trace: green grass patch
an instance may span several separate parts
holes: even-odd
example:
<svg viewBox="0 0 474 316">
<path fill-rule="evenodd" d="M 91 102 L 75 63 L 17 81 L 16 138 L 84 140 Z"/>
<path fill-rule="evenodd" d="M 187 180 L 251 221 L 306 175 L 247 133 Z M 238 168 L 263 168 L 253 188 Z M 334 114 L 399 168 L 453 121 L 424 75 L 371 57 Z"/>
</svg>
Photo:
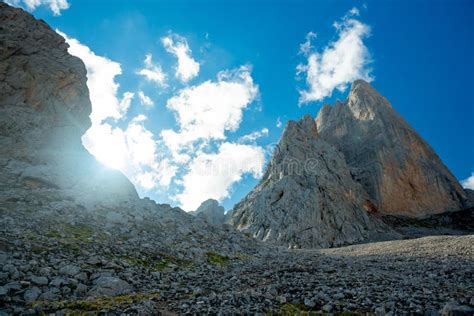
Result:
<svg viewBox="0 0 474 316">
<path fill-rule="evenodd" d="M 209 263 L 216 265 L 225 265 L 229 264 L 230 260 L 230 258 L 229 257 L 220 255 L 216 253 L 211 252 L 207 252 L 206 255 Z"/>
<path fill-rule="evenodd" d="M 57 231 L 50 231 L 46 233 L 45 236 L 49 238 L 60 238 L 62 237 L 60 233 Z"/>
<path fill-rule="evenodd" d="M 89 241 L 90 238 L 93 237 L 94 231 L 91 227 L 83 224 L 75 225 L 71 225 L 69 224 L 64 227 L 64 231 L 66 235 L 74 239 L 82 241 Z"/>
</svg>

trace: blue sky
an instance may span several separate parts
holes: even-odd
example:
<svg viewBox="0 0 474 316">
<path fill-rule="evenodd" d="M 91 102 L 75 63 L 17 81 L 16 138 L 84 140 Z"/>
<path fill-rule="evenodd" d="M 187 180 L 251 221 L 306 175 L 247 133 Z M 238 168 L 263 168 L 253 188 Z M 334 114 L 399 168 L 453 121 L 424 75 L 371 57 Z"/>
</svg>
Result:
<svg viewBox="0 0 474 316">
<path fill-rule="evenodd" d="M 96 77 L 96 89 L 103 83 L 110 95 L 97 96 L 96 109 L 109 101 L 115 114 L 108 112 L 95 121 L 101 133 L 113 135 L 102 148 L 103 159 L 113 159 L 132 149 L 136 156 L 127 153 L 124 157 L 135 162 L 116 162 L 132 180 L 141 194 L 191 210 L 200 200 L 210 197 L 217 198 L 228 209 L 254 187 L 269 157 L 267 148 L 277 141 L 288 119 L 298 119 L 307 113 L 315 116 L 322 105 L 346 97 L 347 91 L 340 91 L 355 75 L 371 79 L 374 87 L 391 101 L 392 105 L 432 146 L 459 180 L 468 179 L 474 171 L 474 138 L 472 130 L 474 115 L 474 2 L 470 1 L 166 1 L 125 1 L 51 0 L 33 8 L 31 1 L 10 1 L 25 7 L 76 42 L 79 54 L 87 54 L 90 67 L 101 67 L 103 77 Z M 340 65 L 329 65 L 342 75 L 327 82 L 320 78 L 313 79 L 314 91 L 302 104 L 300 91 L 311 91 L 309 59 L 313 55 L 322 58 L 328 45 L 335 46 L 344 34 L 351 38 L 332 53 L 349 61 L 343 70 Z M 231 160 L 231 171 L 210 176 L 199 167 L 217 161 L 220 166 Z M 164 80 L 152 80 L 138 73 L 144 69 L 164 75 Z M 169 135 L 177 137 L 173 145 L 186 147 L 185 151 L 173 152 Z M 309 50 L 301 49 L 310 32 L 314 32 Z M 216 104 L 227 104 L 221 108 L 206 107 L 208 98 Z M 151 54 L 151 61 L 145 62 L 146 54 Z M 109 147 L 116 139 L 118 148 Z M 296 74 L 298 64 L 304 72 Z M 197 124 L 192 118 L 203 116 Z M 177 54 L 182 54 L 180 69 Z M 64 8 L 58 11 L 51 3 Z M 331 64 L 331 59 L 327 53 L 327 63 Z M 140 98 L 140 92 L 150 99 Z M 207 114 L 216 117 L 209 121 Z M 90 48 L 88 53 L 79 49 Z"/>
</svg>

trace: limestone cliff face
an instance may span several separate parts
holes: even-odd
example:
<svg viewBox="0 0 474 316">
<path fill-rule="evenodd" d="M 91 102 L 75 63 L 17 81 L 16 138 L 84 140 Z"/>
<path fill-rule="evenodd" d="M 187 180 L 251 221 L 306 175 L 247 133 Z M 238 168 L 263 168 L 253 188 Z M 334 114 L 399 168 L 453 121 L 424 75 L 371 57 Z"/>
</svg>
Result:
<svg viewBox="0 0 474 316">
<path fill-rule="evenodd" d="M 15 136 L 15 144 L 24 144 L 27 148 L 16 148 L 12 154 L 18 156 L 25 154 L 29 155 L 32 148 L 40 150 L 45 146 L 67 145 L 68 147 L 80 145 L 80 137 L 90 126 L 89 116 L 91 112 L 91 105 L 86 84 L 86 70 L 81 60 L 67 53 L 68 46 L 62 37 L 56 33 L 44 22 L 36 20 L 30 15 L 20 9 L 12 8 L 0 2 L 0 93 L 2 128 L 2 137 L 9 133 Z M 59 144 L 53 140 L 59 141 L 58 137 L 66 141 Z"/>
<path fill-rule="evenodd" d="M 52 189 L 70 192 L 72 196 L 92 200 L 102 194 L 104 199 L 119 200 L 137 196 L 134 187 L 121 173 L 103 168 L 81 145 L 81 136 L 91 125 L 90 119 L 91 107 L 86 81 L 86 70 L 82 61 L 67 52 L 68 46 L 63 38 L 55 32 L 43 21 L 37 20 L 25 11 L 0 3 L 0 162 L 2 191 L 5 195 L 25 193 L 32 189 Z"/>
<path fill-rule="evenodd" d="M 291 247 L 329 247 L 362 241 L 380 232 L 391 231 L 374 216 L 368 214 L 377 211 L 361 186 L 353 180 L 342 154 L 332 146 L 323 141 L 318 135 L 315 122 L 310 116 L 306 116 L 299 122 L 290 121 L 287 126 L 263 178 L 257 187 L 234 207 L 232 220 L 235 227 L 239 230 L 250 233 L 255 237 L 262 240 Z"/>
<path fill-rule="evenodd" d="M 391 107 L 390 103 L 367 83 L 358 79 L 353 84 L 348 99 L 344 102 L 337 102 L 333 107 L 326 105 L 321 109 L 316 119 L 318 131 L 322 139 L 338 148 L 343 154 L 355 177 L 376 204 L 379 211 L 385 214 L 421 217 L 433 214 L 463 209 L 466 202 L 466 195 L 459 183 L 432 149 L 400 115 Z"/>
</svg>

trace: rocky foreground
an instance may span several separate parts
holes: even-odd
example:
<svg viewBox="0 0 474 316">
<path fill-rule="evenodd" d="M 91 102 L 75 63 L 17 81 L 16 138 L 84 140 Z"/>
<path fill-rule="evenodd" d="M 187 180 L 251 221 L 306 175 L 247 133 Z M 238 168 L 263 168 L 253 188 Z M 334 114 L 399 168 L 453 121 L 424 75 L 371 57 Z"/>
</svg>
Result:
<svg viewBox="0 0 474 316">
<path fill-rule="evenodd" d="M 472 315 L 474 308 L 474 235 L 458 236 L 440 236 L 366 244 L 321 250 L 291 250 L 262 244 L 234 232 L 230 226 L 222 229 L 198 221 L 206 230 L 199 229 L 190 217 L 189 224 L 181 227 L 173 225 L 173 209 L 160 206 L 167 215 L 152 220 L 153 211 L 144 220 L 150 224 L 146 226 L 140 218 L 133 218 L 125 212 L 114 212 L 115 224 L 106 219 L 107 210 L 100 214 L 84 212 L 68 214 L 45 206 L 37 216 L 31 216 L 31 201 L 17 202 L 13 208 L 2 205 L 0 227 L 0 314 L 84 313 L 137 314 L 180 314 L 191 313 L 232 314 L 264 313 L 275 314 L 297 314 L 303 311 L 388 315 L 418 314 L 423 315 L 452 315 L 447 310 L 465 310 L 465 315 Z"/>
</svg>

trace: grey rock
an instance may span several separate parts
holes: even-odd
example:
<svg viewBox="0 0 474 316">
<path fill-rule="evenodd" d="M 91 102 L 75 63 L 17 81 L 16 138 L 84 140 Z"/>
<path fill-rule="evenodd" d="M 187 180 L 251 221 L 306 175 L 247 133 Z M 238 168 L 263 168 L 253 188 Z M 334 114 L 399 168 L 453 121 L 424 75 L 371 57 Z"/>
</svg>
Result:
<svg viewBox="0 0 474 316">
<path fill-rule="evenodd" d="M 56 288 L 56 290 L 49 290 L 43 293 L 39 296 L 39 300 L 42 301 L 58 301 L 60 297 L 59 292 Z"/>
<path fill-rule="evenodd" d="M 86 273 L 84 272 L 80 272 L 82 273 L 79 273 L 74 276 L 75 278 L 76 279 L 80 281 L 86 282 L 88 279 L 88 277 Z"/>
<path fill-rule="evenodd" d="M 37 285 L 47 285 L 49 282 L 48 278 L 43 276 L 32 276 L 30 279 L 32 283 L 33 283 Z"/>
<path fill-rule="evenodd" d="M 0 272 L 0 281 L 4 281 L 5 280 L 9 277 L 9 273 L 7 272 Z"/>
<path fill-rule="evenodd" d="M 23 287 L 22 286 L 19 282 L 11 282 L 7 284 L 4 287 L 8 289 L 8 290 L 12 289 L 10 290 L 19 290 Z"/>
<path fill-rule="evenodd" d="M 305 298 L 304 301 L 304 305 L 305 305 L 310 308 L 312 308 L 316 306 L 316 303 L 314 299 L 310 298 Z"/>
<path fill-rule="evenodd" d="M 115 205 L 129 199 L 137 199 L 138 196 L 132 184 L 119 172 L 107 169 L 98 163 L 82 146 L 81 137 L 90 126 L 91 103 L 89 99 L 85 66 L 80 59 L 69 54 L 66 41 L 43 21 L 39 20 L 22 10 L 0 3 L 0 39 L 1 45 L 0 58 L 0 159 L 7 159 L 7 164 L 0 164 L 0 184 L 9 183 L 8 190 L 14 184 L 17 197 L 20 190 L 56 190 L 65 197 L 72 198 L 88 206 L 100 203 L 107 205 Z"/>
<path fill-rule="evenodd" d="M 79 283 L 76 288 L 76 292 L 81 295 L 85 294 L 88 290 L 88 288 L 85 284 L 81 283 Z"/>
<path fill-rule="evenodd" d="M 282 296 L 277 296 L 276 300 L 279 302 L 277 303 L 284 304 L 286 303 L 286 297 Z"/>
<path fill-rule="evenodd" d="M 327 304 L 323 306 L 322 309 L 324 311 L 329 313 L 330 312 L 333 310 L 333 306 L 329 304 Z"/>
<path fill-rule="evenodd" d="M 50 282 L 50 286 L 51 285 L 55 287 L 60 287 L 68 284 L 68 281 L 65 279 L 61 277 L 56 277 Z"/>
<path fill-rule="evenodd" d="M 209 224 L 216 225 L 220 225 L 224 224 L 226 218 L 225 215 L 225 211 L 223 207 L 219 205 L 218 201 L 213 199 L 209 199 L 201 203 L 197 210 L 190 213 L 196 217 L 201 218 L 208 222 Z"/>
<path fill-rule="evenodd" d="M 59 269 L 59 273 L 63 275 L 69 276 L 73 276 L 79 273 L 80 271 L 80 267 L 73 265 L 67 265 L 65 266 L 64 266 Z"/>
<path fill-rule="evenodd" d="M 235 227 L 239 230 L 250 234 L 257 239 L 296 248 L 307 247 L 330 247 L 367 240 L 370 236 L 379 232 L 390 231 L 390 229 L 380 221 L 368 214 L 371 210 L 372 204 L 362 187 L 352 179 L 349 169 L 341 153 L 318 137 L 315 121 L 308 115 L 298 122 L 290 121 L 287 126 L 263 177 L 259 184 L 240 202 L 234 207 L 232 220 Z"/>
<path fill-rule="evenodd" d="M 33 287 L 26 290 L 23 297 L 27 303 L 31 303 L 35 301 L 40 295 L 41 294 L 41 290 L 40 289 L 36 287 Z"/>
<path fill-rule="evenodd" d="M 133 287 L 125 281 L 115 277 L 102 276 L 95 280 L 94 284 L 95 284 L 93 288 L 89 291 L 89 295 L 100 296 L 113 296 L 128 293 L 133 290 Z"/>
<path fill-rule="evenodd" d="M 443 308 L 441 314 L 443 316 L 470 316 L 474 315 L 474 308 L 466 305 L 462 305 L 455 302 L 448 302 Z"/>
<path fill-rule="evenodd" d="M 17 270 L 15 266 L 11 264 L 7 264 L 3 266 L 2 270 L 11 274 L 15 273 Z"/>
<path fill-rule="evenodd" d="M 43 276 L 49 277 L 51 273 L 51 267 L 44 267 L 40 269 L 39 272 L 40 275 Z"/>
<path fill-rule="evenodd" d="M 320 137 L 342 152 L 355 177 L 364 188 L 380 212 L 387 214 L 419 217 L 449 211 L 460 210 L 468 204 L 466 194 L 457 180 L 443 163 L 434 151 L 402 117 L 394 110 L 388 100 L 382 96 L 369 84 L 361 79 L 353 83 L 348 99 L 344 102 L 337 101 L 334 106 L 325 105 L 319 112 L 316 120 Z"/>
</svg>

